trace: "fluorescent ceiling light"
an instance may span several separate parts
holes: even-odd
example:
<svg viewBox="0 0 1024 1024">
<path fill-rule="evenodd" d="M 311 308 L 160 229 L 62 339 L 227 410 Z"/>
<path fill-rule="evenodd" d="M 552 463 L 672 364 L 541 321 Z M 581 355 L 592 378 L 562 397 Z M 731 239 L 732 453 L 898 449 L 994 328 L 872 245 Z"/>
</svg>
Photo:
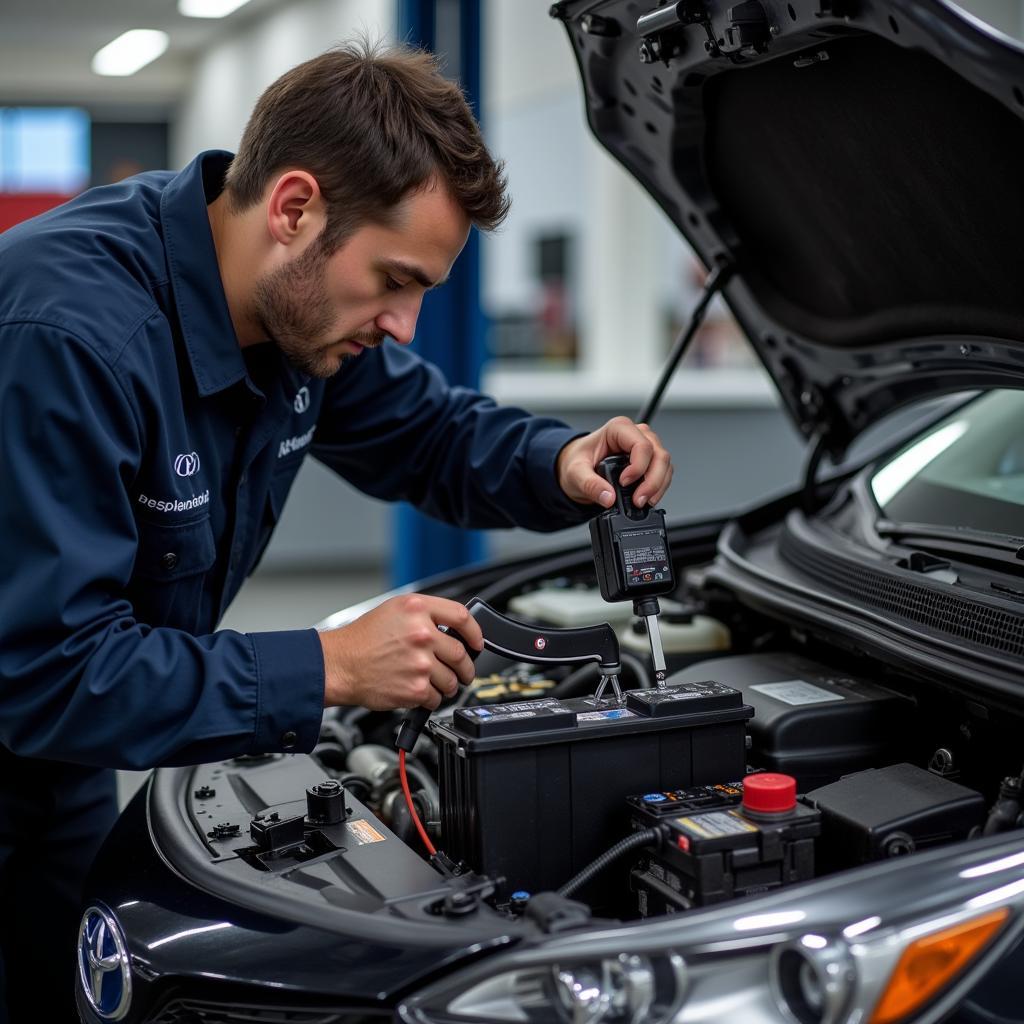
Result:
<svg viewBox="0 0 1024 1024">
<path fill-rule="evenodd" d="M 179 13 L 185 16 L 199 18 L 221 18 L 230 15 L 250 0 L 178 0 L 178 7 Z"/>
<path fill-rule="evenodd" d="M 135 29 L 124 33 L 99 50 L 92 59 L 92 70 L 97 74 L 107 76 L 130 76 L 159 57 L 166 51 L 169 41 L 168 35 L 164 31 L 144 29 Z"/>
</svg>

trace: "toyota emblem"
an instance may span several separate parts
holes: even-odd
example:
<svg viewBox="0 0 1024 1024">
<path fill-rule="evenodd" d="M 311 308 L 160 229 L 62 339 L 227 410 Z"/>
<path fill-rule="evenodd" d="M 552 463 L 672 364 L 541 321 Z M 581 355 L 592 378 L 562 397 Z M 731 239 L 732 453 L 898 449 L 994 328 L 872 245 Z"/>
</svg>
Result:
<svg viewBox="0 0 1024 1024">
<path fill-rule="evenodd" d="M 127 1014 L 131 999 L 131 972 L 126 943 L 116 920 L 108 910 L 94 905 L 84 912 L 79 931 L 78 954 L 79 981 L 90 1008 L 104 1021 L 118 1021 Z"/>
</svg>

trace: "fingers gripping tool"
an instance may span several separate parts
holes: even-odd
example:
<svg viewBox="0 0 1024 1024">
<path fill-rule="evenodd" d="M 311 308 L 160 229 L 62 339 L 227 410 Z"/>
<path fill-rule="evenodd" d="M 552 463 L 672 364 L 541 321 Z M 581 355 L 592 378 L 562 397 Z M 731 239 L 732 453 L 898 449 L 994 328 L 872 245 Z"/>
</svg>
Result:
<svg viewBox="0 0 1024 1024">
<path fill-rule="evenodd" d="M 485 649 L 514 661 L 541 665 L 554 664 L 582 664 L 596 662 L 603 677 L 601 689 L 610 681 L 617 695 L 621 699 L 618 678 L 620 667 L 618 639 L 608 623 L 576 628 L 554 628 L 540 627 L 517 621 L 500 613 L 485 602 L 474 597 L 466 606 L 481 627 Z M 419 706 L 406 713 L 395 742 L 398 749 L 411 752 L 430 714 L 430 709 Z M 455 630 L 440 624 L 438 629 L 459 640 L 474 661 L 479 654 Z"/>
</svg>

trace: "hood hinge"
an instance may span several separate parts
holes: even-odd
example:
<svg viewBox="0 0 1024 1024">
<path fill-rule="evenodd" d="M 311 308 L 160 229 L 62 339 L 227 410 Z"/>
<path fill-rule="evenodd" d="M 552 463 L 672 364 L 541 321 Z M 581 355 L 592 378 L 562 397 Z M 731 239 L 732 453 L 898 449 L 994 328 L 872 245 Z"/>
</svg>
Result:
<svg viewBox="0 0 1024 1024">
<path fill-rule="evenodd" d="M 801 507 L 806 516 L 815 512 L 815 488 L 818 469 L 829 448 L 828 442 L 830 431 L 827 425 L 821 424 L 814 432 L 810 440 L 808 453 L 804 466 L 801 493 Z"/>
<path fill-rule="evenodd" d="M 707 37 L 704 45 L 706 52 L 713 58 L 724 56 L 735 62 L 766 52 L 771 41 L 771 28 L 767 12 L 759 0 L 745 0 L 729 8 L 726 15 L 726 23 L 719 36 L 711 21 L 710 12 L 702 0 L 678 0 L 678 2 L 659 7 L 639 17 L 635 30 L 642 38 L 638 54 L 642 63 L 666 62 L 683 52 L 684 39 L 682 30 L 688 25 L 702 26 Z"/>
<path fill-rule="evenodd" d="M 847 444 L 841 443 L 828 420 L 819 424 L 814 430 L 809 440 L 808 453 L 804 466 L 801 493 L 801 506 L 805 514 L 809 515 L 817 510 L 815 489 L 817 485 L 817 473 L 826 454 L 834 466 L 838 466 L 846 451 Z"/>
</svg>

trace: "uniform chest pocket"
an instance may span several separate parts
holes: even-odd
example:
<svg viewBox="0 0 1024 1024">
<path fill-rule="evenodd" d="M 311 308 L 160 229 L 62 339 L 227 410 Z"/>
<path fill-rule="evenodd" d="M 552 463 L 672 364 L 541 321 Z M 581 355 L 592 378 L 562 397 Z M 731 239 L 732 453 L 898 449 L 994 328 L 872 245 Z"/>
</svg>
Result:
<svg viewBox="0 0 1024 1024">
<path fill-rule="evenodd" d="M 249 571 L 253 572 L 260 562 L 270 541 L 303 460 L 303 454 L 286 460 L 277 466 L 271 479 L 260 525 L 254 556 Z"/>
<path fill-rule="evenodd" d="M 216 563 L 216 553 L 212 525 L 208 515 L 200 519 L 180 524 L 159 524 L 143 521 L 138 522 L 139 539 L 136 560 L 129 590 L 137 619 L 153 626 L 165 626 L 194 631 L 200 626 L 203 587 L 206 576 Z"/>
</svg>

